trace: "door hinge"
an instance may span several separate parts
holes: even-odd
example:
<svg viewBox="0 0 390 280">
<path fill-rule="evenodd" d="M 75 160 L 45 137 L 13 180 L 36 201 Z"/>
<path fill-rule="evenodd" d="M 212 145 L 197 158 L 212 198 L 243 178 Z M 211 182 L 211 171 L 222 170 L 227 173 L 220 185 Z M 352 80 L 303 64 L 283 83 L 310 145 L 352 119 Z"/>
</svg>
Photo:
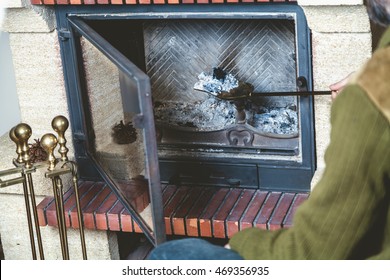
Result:
<svg viewBox="0 0 390 280">
<path fill-rule="evenodd" d="M 61 41 L 65 41 L 69 39 L 70 37 L 71 39 L 71 32 L 69 30 L 62 28 L 58 30 L 58 34 Z"/>
</svg>

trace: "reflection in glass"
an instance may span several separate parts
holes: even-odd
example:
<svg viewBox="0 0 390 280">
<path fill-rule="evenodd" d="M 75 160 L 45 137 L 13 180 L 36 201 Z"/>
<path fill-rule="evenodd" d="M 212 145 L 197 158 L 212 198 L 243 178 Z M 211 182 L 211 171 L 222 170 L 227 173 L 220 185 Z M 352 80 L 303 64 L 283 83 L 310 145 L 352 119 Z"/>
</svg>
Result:
<svg viewBox="0 0 390 280">
<path fill-rule="evenodd" d="M 119 193 L 139 215 L 152 231 L 153 225 L 150 205 L 149 186 L 145 165 L 146 161 L 142 129 L 136 128 L 132 120 L 139 112 L 139 105 L 136 86 L 131 80 L 121 73 L 113 63 L 90 43 L 83 38 L 81 42 L 89 103 L 92 127 L 90 128 L 94 135 L 93 140 L 89 149 L 100 167 L 114 184 Z"/>
</svg>

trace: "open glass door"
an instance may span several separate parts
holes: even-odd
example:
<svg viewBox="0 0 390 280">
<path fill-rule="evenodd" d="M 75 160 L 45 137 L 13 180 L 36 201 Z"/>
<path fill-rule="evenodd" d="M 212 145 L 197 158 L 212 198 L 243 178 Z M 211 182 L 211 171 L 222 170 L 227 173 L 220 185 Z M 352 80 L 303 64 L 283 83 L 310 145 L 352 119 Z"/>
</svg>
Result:
<svg viewBox="0 0 390 280">
<path fill-rule="evenodd" d="M 80 17 L 70 16 L 68 20 L 71 34 L 75 39 L 73 48 L 76 52 L 73 56 L 84 73 L 85 80 L 80 82 L 83 87 L 82 100 L 86 122 L 87 153 L 97 170 L 131 215 L 135 223 L 155 246 L 165 241 L 165 229 L 163 215 L 162 194 L 157 153 L 156 136 L 153 114 L 149 77 L 106 40 L 84 20 Z"/>
</svg>

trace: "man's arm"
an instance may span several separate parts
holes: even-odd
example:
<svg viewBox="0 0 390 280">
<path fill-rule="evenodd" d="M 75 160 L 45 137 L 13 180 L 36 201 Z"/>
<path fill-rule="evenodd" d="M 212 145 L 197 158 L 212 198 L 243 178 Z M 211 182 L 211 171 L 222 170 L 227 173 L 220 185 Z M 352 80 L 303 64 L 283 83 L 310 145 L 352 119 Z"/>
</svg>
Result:
<svg viewBox="0 0 390 280">
<path fill-rule="evenodd" d="M 365 92 L 357 85 L 349 85 L 335 101 L 332 108 L 332 123 L 331 142 L 325 155 L 326 167 L 323 177 L 313 191 L 309 199 L 299 207 L 294 218 L 294 226 L 289 229 L 270 232 L 257 229 L 250 229 L 240 232 L 233 236 L 229 243 L 231 248 L 247 259 L 339 259 L 354 258 L 359 252 L 360 242 L 373 226 L 376 218 L 383 209 L 382 204 L 389 203 L 386 194 L 386 184 L 383 174 L 390 172 L 390 131 L 388 121 L 367 96 Z"/>
</svg>

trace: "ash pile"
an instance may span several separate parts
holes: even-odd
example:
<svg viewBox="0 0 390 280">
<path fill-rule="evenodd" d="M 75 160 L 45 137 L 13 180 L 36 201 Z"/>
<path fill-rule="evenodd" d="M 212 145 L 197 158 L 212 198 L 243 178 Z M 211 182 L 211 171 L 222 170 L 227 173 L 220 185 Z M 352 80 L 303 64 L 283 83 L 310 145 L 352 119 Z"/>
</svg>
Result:
<svg viewBox="0 0 390 280">
<path fill-rule="evenodd" d="M 205 100 L 191 103 L 175 102 L 155 102 L 154 107 L 155 119 L 159 122 L 172 126 L 182 128 L 191 128 L 197 131 L 215 131 L 224 129 L 236 123 L 236 114 L 237 109 L 234 102 L 217 98 L 222 94 L 228 92 L 232 92 L 239 87 L 241 82 L 233 75 L 224 71 L 220 67 L 215 67 L 210 73 L 204 72 L 200 73 L 197 81 L 194 86 L 194 90 L 205 92 L 210 96 Z M 296 105 L 292 104 L 285 107 L 269 107 L 253 104 L 249 100 L 245 106 L 246 120 L 247 124 L 262 132 L 281 135 L 289 135 L 298 133 L 298 115 Z"/>
</svg>

